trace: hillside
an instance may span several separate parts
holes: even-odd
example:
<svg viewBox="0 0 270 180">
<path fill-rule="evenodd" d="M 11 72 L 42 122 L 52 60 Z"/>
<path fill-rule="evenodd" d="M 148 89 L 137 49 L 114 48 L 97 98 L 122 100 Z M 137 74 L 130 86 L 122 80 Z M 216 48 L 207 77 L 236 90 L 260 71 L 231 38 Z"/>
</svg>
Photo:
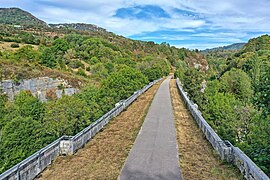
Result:
<svg viewBox="0 0 270 180">
<path fill-rule="evenodd" d="M 253 52 L 266 50 L 270 50 L 270 36 L 266 34 L 256 38 L 250 39 L 246 45 L 244 46 L 242 51 L 240 51 L 244 53 L 247 52 Z"/>
<path fill-rule="evenodd" d="M 227 45 L 228 46 L 219 47 L 208 49 L 203 50 L 202 52 L 205 53 L 213 52 L 218 51 L 228 51 L 235 50 L 239 50 L 247 43 L 233 43 L 235 44 Z"/>
<path fill-rule="evenodd" d="M 107 29 L 102 28 L 92 24 L 78 23 L 62 23 L 58 24 L 49 24 L 50 27 L 62 29 L 68 28 L 66 29 L 71 29 L 83 31 L 95 31 L 104 32 L 105 34 L 106 30 Z"/>
<path fill-rule="evenodd" d="M 47 24 L 43 21 L 37 18 L 30 13 L 25 11 L 18 8 L 0 8 L 0 24 L 5 24 L 16 25 L 26 27 L 47 27 Z"/>
</svg>

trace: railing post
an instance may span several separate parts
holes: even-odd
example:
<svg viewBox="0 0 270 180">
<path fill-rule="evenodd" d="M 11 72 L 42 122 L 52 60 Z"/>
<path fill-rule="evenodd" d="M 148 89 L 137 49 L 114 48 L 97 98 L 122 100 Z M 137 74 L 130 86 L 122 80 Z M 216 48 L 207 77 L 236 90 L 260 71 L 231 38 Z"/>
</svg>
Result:
<svg viewBox="0 0 270 180">
<path fill-rule="evenodd" d="M 16 179 L 19 180 L 20 180 L 20 163 L 17 168 Z"/>
<path fill-rule="evenodd" d="M 72 155 L 74 152 L 73 143 L 72 139 L 67 139 L 69 140 L 60 140 L 60 154 L 63 155 Z"/>
<path fill-rule="evenodd" d="M 41 172 L 41 168 L 40 157 L 41 152 L 40 150 L 38 154 L 38 158 L 37 171 L 38 173 Z"/>
</svg>

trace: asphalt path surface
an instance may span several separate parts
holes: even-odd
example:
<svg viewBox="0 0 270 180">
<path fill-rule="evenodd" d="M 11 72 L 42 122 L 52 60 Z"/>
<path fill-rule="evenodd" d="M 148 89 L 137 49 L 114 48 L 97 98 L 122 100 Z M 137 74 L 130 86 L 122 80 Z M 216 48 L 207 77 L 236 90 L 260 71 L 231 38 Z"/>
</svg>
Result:
<svg viewBox="0 0 270 180">
<path fill-rule="evenodd" d="M 118 180 L 153 180 L 166 179 L 170 180 L 179 179 L 183 179 L 180 171 L 176 138 L 176 132 L 174 122 L 173 110 L 170 95 L 169 88 L 170 76 L 162 83 L 153 100 L 141 129 L 132 148 L 124 165 Z"/>
</svg>

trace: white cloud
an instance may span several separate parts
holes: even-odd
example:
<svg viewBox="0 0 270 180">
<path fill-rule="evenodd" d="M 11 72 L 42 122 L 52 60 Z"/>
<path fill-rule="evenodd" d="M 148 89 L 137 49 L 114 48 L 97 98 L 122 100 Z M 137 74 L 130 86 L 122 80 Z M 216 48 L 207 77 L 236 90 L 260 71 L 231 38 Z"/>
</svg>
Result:
<svg viewBox="0 0 270 180">
<path fill-rule="evenodd" d="M 251 36 L 247 33 L 254 32 L 270 32 L 270 13 L 269 9 L 270 5 L 270 0 L 251 1 L 243 0 L 228 0 L 224 1 L 210 0 L 158 0 L 106 0 L 101 0 L 97 1 L 91 0 L 78 0 L 74 1 L 60 0 L 0 0 L 0 7 L 17 6 L 29 11 L 38 17 L 50 23 L 69 22 L 82 22 L 95 24 L 115 33 L 126 36 L 130 36 L 138 34 L 147 34 L 147 32 L 151 32 L 169 29 L 181 32 L 188 30 L 192 30 L 195 34 L 190 33 L 185 39 L 192 39 L 196 40 L 204 37 L 216 42 L 222 42 L 240 41 Z M 138 5 L 155 5 L 162 8 L 169 14 L 171 18 L 158 18 L 149 20 L 120 18 L 114 17 L 117 10 L 123 8 L 133 7 Z M 187 15 L 181 14 L 175 10 L 175 8 L 189 11 L 197 14 L 200 16 Z M 169 40 L 180 40 L 184 38 L 177 36 L 174 39 L 170 36 L 160 36 L 161 39 Z M 208 43 L 207 45 L 212 45 Z"/>
</svg>

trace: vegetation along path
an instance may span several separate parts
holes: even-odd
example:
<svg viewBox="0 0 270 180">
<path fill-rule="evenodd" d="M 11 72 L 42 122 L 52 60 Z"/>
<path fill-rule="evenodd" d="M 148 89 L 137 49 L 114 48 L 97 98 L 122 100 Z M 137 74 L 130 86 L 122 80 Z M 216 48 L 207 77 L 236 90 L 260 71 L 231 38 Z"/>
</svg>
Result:
<svg viewBox="0 0 270 180">
<path fill-rule="evenodd" d="M 117 117 L 113 120 L 100 132 L 82 149 L 73 155 L 65 157 L 58 157 L 54 163 L 41 174 L 40 179 L 48 180 L 52 179 L 59 180 L 96 179 L 117 179 L 121 169 L 126 159 L 144 120 L 144 118 L 154 96 L 160 84 L 159 82 L 139 97 L 136 101 Z"/>
<path fill-rule="evenodd" d="M 237 179 L 243 179 L 240 173 L 236 168 L 221 161 L 218 156 L 215 152 L 212 147 L 204 137 L 203 133 L 201 131 L 193 118 L 186 108 L 179 94 L 176 84 L 176 80 L 171 80 L 170 85 L 170 89 L 176 124 L 177 134 L 177 138 L 179 150 L 179 155 L 180 165 L 184 180 L 185 179 L 202 179 L 209 180 L 228 179 L 232 180 Z"/>
<path fill-rule="evenodd" d="M 176 137 L 176 133 L 174 123 L 173 111 L 171 101 L 169 89 L 170 76 L 162 83 L 150 107 L 144 122 L 141 130 L 134 144 L 122 170 L 119 180 L 140 179 L 148 179 L 152 180 L 164 179 L 168 179 L 172 180 L 177 179 L 182 179 L 178 162 L 178 157 Z"/>
</svg>

